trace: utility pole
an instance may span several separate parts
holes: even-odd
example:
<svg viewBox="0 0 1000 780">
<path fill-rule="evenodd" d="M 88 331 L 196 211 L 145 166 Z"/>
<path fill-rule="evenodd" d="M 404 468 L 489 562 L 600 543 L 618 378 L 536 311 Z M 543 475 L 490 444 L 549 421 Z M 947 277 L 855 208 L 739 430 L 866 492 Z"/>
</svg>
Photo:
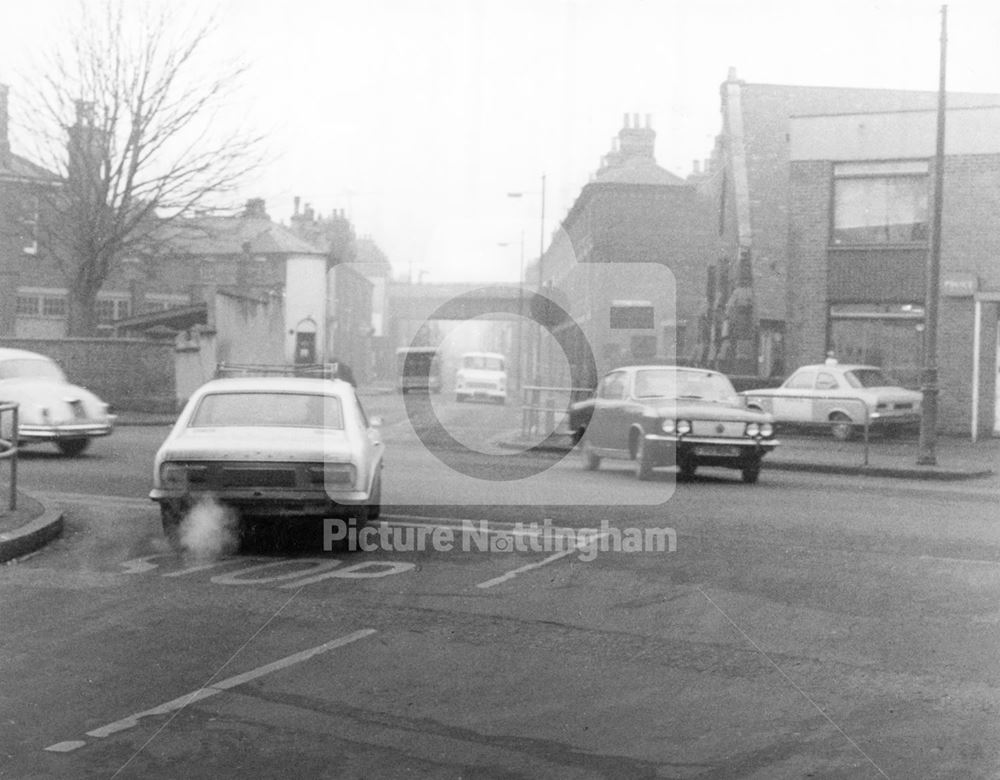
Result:
<svg viewBox="0 0 1000 780">
<path fill-rule="evenodd" d="M 925 317 L 922 386 L 923 399 L 917 465 L 936 465 L 936 442 L 938 387 L 937 343 L 941 236 L 943 203 L 943 180 L 945 160 L 946 76 L 947 5 L 941 7 L 940 59 L 936 145 L 934 169 L 933 209 L 931 229 L 931 244 L 928 257 L 925 292 Z"/>
</svg>

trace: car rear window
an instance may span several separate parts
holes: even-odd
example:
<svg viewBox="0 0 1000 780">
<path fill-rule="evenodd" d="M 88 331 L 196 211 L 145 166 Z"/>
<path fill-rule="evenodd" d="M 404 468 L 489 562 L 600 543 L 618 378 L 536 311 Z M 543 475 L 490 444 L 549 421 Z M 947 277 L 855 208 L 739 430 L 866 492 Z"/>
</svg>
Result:
<svg viewBox="0 0 1000 780">
<path fill-rule="evenodd" d="M 65 377 L 61 369 L 53 362 L 47 359 L 27 358 L 17 358 L 0 362 L 0 379 L 28 378 L 33 379 L 45 379 L 66 382 Z"/>
<path fill-rule="evenodd" d="M 201 399 L 189 423 L 189 427 L 244 427 L 271 426 L 344 429 L 341 399 L 330 395 L 298 393 L 239 392 L 210 393 Z"/>
<path fill-rule="evenodd" d="M 866 388 L 891 386 L 899 384 L 888 378 L 882 371 L 877 369 L 855 369 L 845 373 L 845 376 L 853 387 L 862 387 Z"/>
</svg>

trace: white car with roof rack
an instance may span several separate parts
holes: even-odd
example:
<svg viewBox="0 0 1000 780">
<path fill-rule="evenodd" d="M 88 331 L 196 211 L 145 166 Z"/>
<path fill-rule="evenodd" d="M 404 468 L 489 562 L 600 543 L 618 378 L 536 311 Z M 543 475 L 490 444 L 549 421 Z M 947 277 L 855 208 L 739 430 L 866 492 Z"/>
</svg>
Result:
<svg viewBox="0 0 1000 780">
<path fill-rule="evenodd" d="M 294 375 L 302 368 L 289 368 L 285 377 L 263 368 L 231 366 L 229 372 L 243 375 L 212 380 L 194 392 L 155 457 L 150 498 L 160 505 L 164 533 L 174 546 L 179 546 L 180 527 L 189 509 L 201 499 L 212 499 L 237 510 L 243 531 L 252 520 L 277 526 L 295 519 L 353 518 L 360 524 L 380 516 L 384 445 L 378 433 L 379 418 L 368 418 L 353 387 L 343 380 Z"/>
</svg>

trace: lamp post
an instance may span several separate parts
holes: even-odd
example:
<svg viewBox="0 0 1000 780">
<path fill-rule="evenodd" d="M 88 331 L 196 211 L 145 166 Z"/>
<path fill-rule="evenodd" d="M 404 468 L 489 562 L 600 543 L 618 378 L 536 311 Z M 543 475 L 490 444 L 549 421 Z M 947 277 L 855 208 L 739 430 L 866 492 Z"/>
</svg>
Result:
<svg viewBox="0 0 1000 780">
<path fill-rule="evenodd" d="M 545 210 L 546 188 L 546 173 L 541 175 L 540 206 L 540 226 L 537 293 L 541 296 L 543 289 L 543 260 L 545 249 Z M 536 386 L 541 385 L 541 354 L 542 336 L 540 324 L 536 323 L 536 335 L 533 365 L 533 381 Z M 522 233 L 521 303 L 521 309 L 523 313 L 523 291 L 525 282 L 523 265 L 524 245 L 523 241 L 524 237 Z M 520 198 L 525 194 L 522 192 L 508 192 L 508 198 Z"/>
<path fill-rule="evenodd" d="M 520 258 L 518 282 L 518 316 L 516 326 L 516 387 L 519 394 L 523 387 L 523 325 L 524 319 L 523 315 L 524 303 L 524 230 L 522 229 L 520 235 Z M 498 246 L 503 247 L 511 246 L 509 242 L 498 242 Z"/>
</svg>

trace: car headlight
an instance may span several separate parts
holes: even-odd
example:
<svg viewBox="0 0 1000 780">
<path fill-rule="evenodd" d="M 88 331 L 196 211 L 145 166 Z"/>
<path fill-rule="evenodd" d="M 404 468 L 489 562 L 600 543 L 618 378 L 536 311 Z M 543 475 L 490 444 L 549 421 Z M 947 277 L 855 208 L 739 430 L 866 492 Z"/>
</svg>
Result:
<svg viewBox="0 0 1000 780">
<path fill-rule="evenodd" d="M 769 422 L 765 422 L 760 425 L 760 432 L 761 436 L 765 437 L 769 437 L 773 435 L 774 431 L 773 425 Z"/>
<path fill-rule="evenodd" d="M 664 432 L 669 434 L 675 432 L 676 428 L 676 424 L 675 420 L 671 419 L 667 419 L 662 422 L 661 428 Z"/>
<path fill-rule="evenodd" d="M 746 426 L 745 431 L 745 435 L 752 437 L 760 436 L 761 430 L 761 426 L 756 422 L 749 422 Z"/>
<path fill-rule="evenodd" d="M 683 435 L 691 432 L 692 428 L 692 422 L 685 420 L 679 420 L 676 424 L 676 429 L 677 433 Z"/>
</svg>

